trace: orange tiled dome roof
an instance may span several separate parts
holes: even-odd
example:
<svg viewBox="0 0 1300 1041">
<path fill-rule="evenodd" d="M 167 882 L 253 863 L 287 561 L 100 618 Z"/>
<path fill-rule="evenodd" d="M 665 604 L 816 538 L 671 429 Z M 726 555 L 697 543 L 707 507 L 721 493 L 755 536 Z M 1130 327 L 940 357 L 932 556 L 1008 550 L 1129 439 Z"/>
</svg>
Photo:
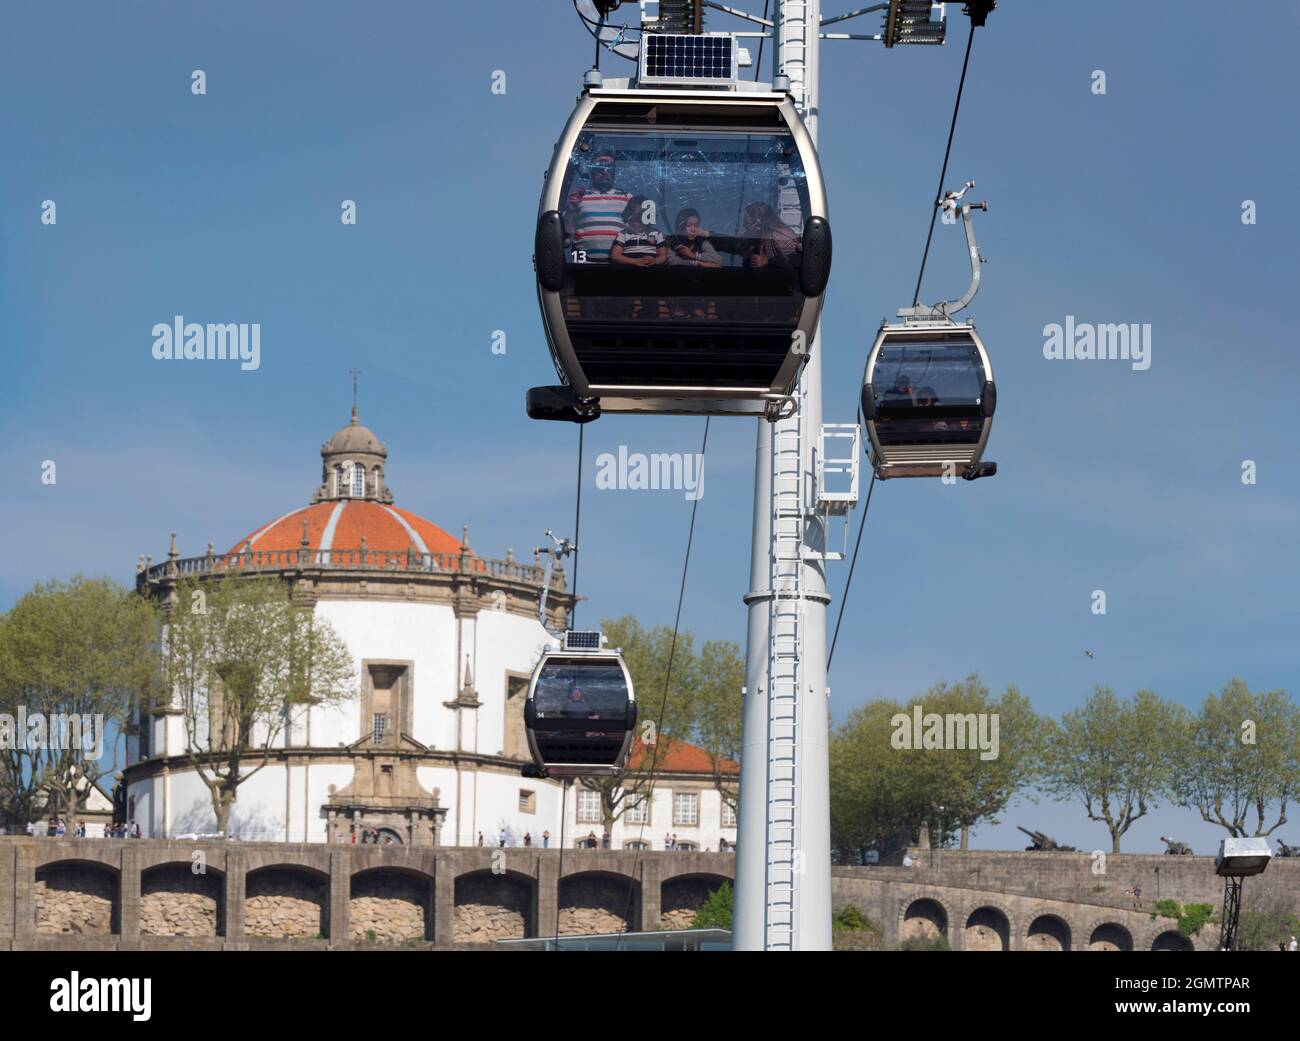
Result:
<svg viewBox="0 0 1300 1041">
<path fill-rule="evenodd" d="M 318 502 L 293 511 L 255 530 L 235 544 L 228 552 L 235 554 L 250 549 L 254 552 L 288 551 L 302 548 L 303 525 L 306 521 L 308 548 L 314 550 L 359 550 L 364 536 L 367 550 L 376 553 L 406 553 L 413 544 L 418 553 L 461 553 L 461 541 L 424 518 L 405 510 L 373 500 L 351 498 Z"/>
</svg>

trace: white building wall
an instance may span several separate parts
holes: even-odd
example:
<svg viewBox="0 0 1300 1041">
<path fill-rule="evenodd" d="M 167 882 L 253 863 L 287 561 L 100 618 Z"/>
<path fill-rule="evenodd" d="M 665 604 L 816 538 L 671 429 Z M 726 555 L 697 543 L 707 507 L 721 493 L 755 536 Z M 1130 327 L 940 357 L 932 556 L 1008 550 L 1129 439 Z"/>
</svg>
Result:
<svg viewBox="0 0 1300 1041">
<path fill-rule="evenodd" d="M 555 642 L 536 619 L 500 610 L 480 611 L 474 630 L 475 638 L 472 650 L 475 687 L 483 707 L 478 710 L 476 742 L 468 749 L 487 755 L 503 754 L 505 741 L 504 728 L 508 673 L 531 674 L 545 646 Z"/>
<path fill-rule="evenodd" d="M 455 748 L 455 712 L 442 704 L 455 698 L 457 693 L 455 618 L 449 606 L 406 602 L 325 600 L 317 603 L 316 614 L 327 619 L 349 648 L 356 666 L 356 699 L 339 708 L 328 710 L 313 709 L 312 742 L 319 747 L 353 743 L 361 737 L 360 702 L 362 660 L 388 659 L 413 662 L 412 736 L 422 743 L 442 750 Z"/>
<path fill-rule="evenodd" d="M 355 666 L 355 695 L 334 709 L 311 708 L 307 717 L 295 721 L 275 744 L 329 748 L 355 743 L 361 736 L 362 660 L 403 660 L 413 663 L 412 737 L 440 751 L 458 749 L 457 715 L 460 719 L 459 750 L 492 756 L 504 754 L 507 675 L 529 675 L 551 637 L 535 618 L 490 608 L 457 621 L 450 606 L 399 601 L 323 600 L 315 607 L 347 644 Z M 481 832 L 486 845 L 498 845 L 504 830 L 506 845 L 521 846 L 526 833 L 541 847 L 543 832 L 550 831 L 552 849 L 560 845 L 562 784 L 494 770 L 476 771 L 470 766 L 419 767 L 417 777 L 426 790 L 440 789 L 440 803 L 447 811 L 441 839 L 444 845 L 475 845 Z M 353 779 L 351 765 L 269 764 L 241 786 L 231 821 L 232 832 L 247 840 L 325 841 L 327 828 L 322 812 L 332 783 L 341 791 Z M 141 828 L 153 835 L 215 832 L 216 822 L 207 788 L 192 771 L 172 771 L 165 799 L 162 775 L 129 786 Z M 735 843 L 736 827 L 721 827 L 721 795 L 710 787 L 683 783 L 677 787 L 699 793 L 699 824 L 673 825 L 672 780 L 657 782 L 647 827 L 615 822 L 611 845 L 618 850 L 638 839 L 662 850 L 666 831 L 703 849 L 718 850 L 720 837 Z M 180 715 L 155 718 L 151 756 L 183 754 L 186 733 Z M 570 787 L 562 835 L 567 848 L 593 830 L 600 839 L 602 823 L 577 820 L 579 784 Z M 444 706 L 457 698 L 468 657 L 480 708 L 457 710 Z M 520 810 L 520 791 L 535 792 L 535 813 Z"/>
</svg>

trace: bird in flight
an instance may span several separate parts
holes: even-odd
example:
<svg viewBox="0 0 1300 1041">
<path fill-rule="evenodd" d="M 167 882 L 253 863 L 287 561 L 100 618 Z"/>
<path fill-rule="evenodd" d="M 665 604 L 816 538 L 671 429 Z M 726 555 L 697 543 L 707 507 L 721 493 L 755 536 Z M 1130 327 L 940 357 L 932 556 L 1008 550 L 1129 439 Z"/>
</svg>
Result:
<svg viewBox="0 0 1300 1041">
<path fill-rule="evenodd" d="M 1095 658 L 1094 652 L 1090 650 L 1086 649 L 1082 652 L 1091 659 Z"/>
</svg>

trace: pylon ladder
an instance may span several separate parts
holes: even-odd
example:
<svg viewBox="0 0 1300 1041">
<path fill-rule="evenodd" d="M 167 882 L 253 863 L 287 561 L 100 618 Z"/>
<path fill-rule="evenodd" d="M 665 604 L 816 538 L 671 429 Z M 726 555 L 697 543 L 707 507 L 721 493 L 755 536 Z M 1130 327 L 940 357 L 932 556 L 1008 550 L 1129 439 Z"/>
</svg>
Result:
<svg viewBox="0 0 1300 1041">
<path fill-rule="evenodd" d="M 770 646 L 767 734 L 766 902 L 765 935 L 768 950 L 792 950 L 796 933 L 796 875 L 799 870 L 797 782 L 802 648 L 804 637 L 804 608 L 802 576 L 804 530 L 807 514 L 802 406 L 792 418 L 776 423 L 773 432 L 772 515 L 773 549 L 771 557 Z"/>
</svg>

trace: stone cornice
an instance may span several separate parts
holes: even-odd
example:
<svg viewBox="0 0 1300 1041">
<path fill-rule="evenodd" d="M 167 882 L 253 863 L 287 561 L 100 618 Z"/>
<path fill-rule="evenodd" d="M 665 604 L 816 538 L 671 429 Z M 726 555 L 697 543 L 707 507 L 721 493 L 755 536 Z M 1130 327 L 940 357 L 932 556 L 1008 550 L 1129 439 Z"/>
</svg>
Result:
<svg viewBox="0 0 1300 1041">
<path fill-rule="evenodd" d="M 168 559 L 167 563 L 142 568 L 137 574 L 137 589 L 165 604 L 171 600 L 176 583 L 185 578 L 207 579 L 230 574 L 275 574 L 290 583 L 294 599 L 305 606 L 324 601 L 357 601 L 431 603 L 449 606 L 457 618 L 472 617 L 483 611 L 500 611 L 536 619 L 543 568 L 510 560 L 495 560 L 464 554 L 384 554 L 373 552 L 330 550 L 328 566 L 315 561 L 316 551 L 288 551 Z M 548 598 L 548 615 L 554 627 L 562 629 L 575 599 L 564 587 L 563 572 L 556 572 Z"/>
</svg>

